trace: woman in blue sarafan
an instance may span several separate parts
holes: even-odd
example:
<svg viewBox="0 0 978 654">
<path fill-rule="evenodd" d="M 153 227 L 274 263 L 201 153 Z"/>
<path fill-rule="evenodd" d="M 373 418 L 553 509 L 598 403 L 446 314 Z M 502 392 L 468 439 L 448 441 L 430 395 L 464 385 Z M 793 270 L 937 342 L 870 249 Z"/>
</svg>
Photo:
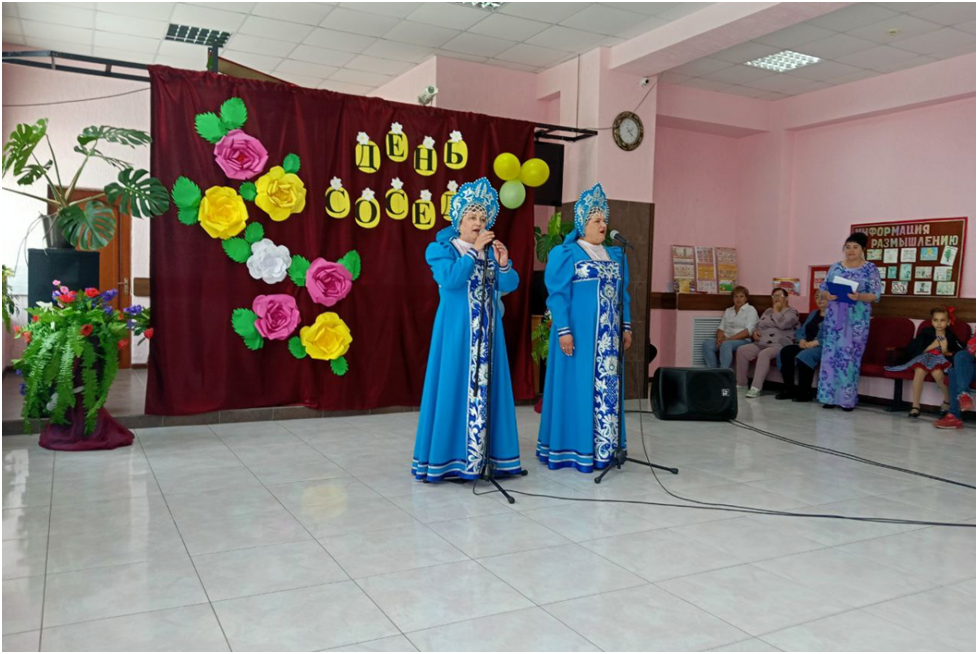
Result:
<svg viewBox="0 0 978 654">
<path fill-rule="evenodd" d="M 627 259 L 620 247 L 604 247 L 610 208 L 601 185 L 597 184 L 583 193 L 574 206 L 574 229 L 562 244 L 551 251 L 545 273 L 545 281 L 549 295 L 547 301 L 552 320 L 542 414 L 536 457 L 553 469 L 573 467 L 581 472 L 590 473 L 614 463 L 614 454 L 619 442 L 625 447 L 625 425 L 619 425 L 620 384 L 619 369 L 619 338 L 626 349 L 631 346 L 630 298 L 627 290 L 629 275 Z M 623 295 L 623 321 L 619 315 L 619 292 Z M 623 275 L 624 287 L 619 286 Z"/>
<path fill-rule="evenodd" d="M 519 284 L 519 277 L 512 267 L 506 247 L 495 239 L 491 229 L 499 213 L 498 195 L 485 177 L 460 187 L 452 202 L 450 215 L 453 225 L 441 231 L 426 251 L 426 259 L 439 286 L 440 302 L 434 323 L 412 466 L 416 479 L 436 483 L 447 477 L 474 479 L 479 477 L 484 465 L 488 417 L 491 464 L 496 475 L 521 474 L 518 436 L 510 372 L 502 324 L 499 294 L 515 291 Z M 489 355 L 490 349 L 493 363 L 490 376 Z"/>
</svg>

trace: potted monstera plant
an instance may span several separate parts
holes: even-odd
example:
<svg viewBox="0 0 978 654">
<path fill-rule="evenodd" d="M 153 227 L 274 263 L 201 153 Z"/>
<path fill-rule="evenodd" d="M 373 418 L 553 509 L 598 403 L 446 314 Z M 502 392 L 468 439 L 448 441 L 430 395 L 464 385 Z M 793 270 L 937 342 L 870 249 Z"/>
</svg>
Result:
<svg viewBox="0 0 978 654">
<path fill-rule="evenodd" d="M 168 192 L 161 182 L 142 169 L 135 169 L 130 163 L 103 152 L 106 144 L 135 148 L 148 145 L 152 139 L 145 131 L 107 126 L 89 126 L 78 135 L 73 151 L 81 156 L 81 162 L 71 176 L 63 174 L 47 131 L 48 119 L 40 119 L 34 124 L 18 124 L 2 148 L 2 173 L 5 180 L 10 173 L 18 187 L 34 187 L 37 182 L 44 180 L 47 197 L 5 185 L 4 190 L 45 203 L 46 209 L 28 229 L 33 229 L 38 222 L 42 224 L 48 249 L 57 249 L 60 256 L 43 258 L 37 249 L 28 252 L 29 269 L 35 267 L 34 261 L 44 261 L 46 279 L 58 278 L 82 287 L 98 286 L 97 254 L 91 254 L 105 247 L 114 238 L 117 224 L 113 207 L 136 218 L 151 217 L 165 213 L 169 207 Z M 84 169 L 94 160 L 118 170 L 116 180 L 104 186 L 100 194 L 79 199 L 73 196 Z M 72 279 L 69 270 L 88 270 L 89 279 Z M 59 262 L 63 272 L 51 267 L 53 262 Z M 70 256 L 64 250 L 73 251 Z"/>
<path fill-rule="evenodd" d="M 149 310 L 135 305 L 118 312 L 110 304 L 117 294 L 115 288 L 102 292 L 95 288 L 72 290 L 55 279 L 52 300 L 27 309 L 29 320 L 25 326 L 16 328 L 16 337 L 27 342 L 24 355 L 11 363 L 23 380 L 20 388 L 24 399 L 22 415 L 27 423 L 36 419 L 47 421 L 41 433 L 40 445 L 51 449 L 74 450 L 110 449 L 132 444 L 133 434 L 114 419 L 103 407 L 118 370 L 120 352 L 134 335 L 152 338 Z"/>
</svg>

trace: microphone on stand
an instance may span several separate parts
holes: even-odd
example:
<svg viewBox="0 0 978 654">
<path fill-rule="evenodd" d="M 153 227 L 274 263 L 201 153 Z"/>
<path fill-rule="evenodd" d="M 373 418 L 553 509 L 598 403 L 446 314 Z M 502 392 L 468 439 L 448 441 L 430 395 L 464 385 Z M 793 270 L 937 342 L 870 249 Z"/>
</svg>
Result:
<svg viewBox="0 0 978 654">
<path fill-rule="evenodd" d="M 625 237 L 617 230 L 612 230 L 610 234 L 611 238 L 615 241 L 626 247 L 633 247 Z"/>
</svg>

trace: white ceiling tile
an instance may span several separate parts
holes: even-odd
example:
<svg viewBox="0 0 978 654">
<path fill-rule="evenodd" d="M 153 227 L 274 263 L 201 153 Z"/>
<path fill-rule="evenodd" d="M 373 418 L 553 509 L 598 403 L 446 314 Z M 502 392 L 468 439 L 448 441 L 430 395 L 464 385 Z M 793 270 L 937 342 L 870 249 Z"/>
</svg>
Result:
<svg viewBox="0 0 978 654">
<path fill-rule="evenodd" d="M 32 39 L 48 39 L 52 41 L 67 43 L 74 43 L 82 45 L 91 45 L 94 33 L 92 29 L 66 26 L 21 19 L 21 24 L 24 35 Z"/>
<path fill-rule="evenodd" d="M 957 29 L 974 35 L 976 25 L 975 21 L 968 23 L 963 23 L 953 26 Z"/>
<path fill-rule="evenodd" d="M 527 44 L 569 52 L 577 52 L 583 49 L 590 50 L 605 38 L 600 34 L 586 32 L 562 26 L 553 26 L 526 40 Z"/>
<path fill-rule="evenodd" d="M 832 84 L 837 85 L 858 81 L 880 75 L 877 71 L 869 70 L 858 70 L 860 71 L 829 80 Z"/>
<path fill-rule="evenodd" d="M 497 59 L 536 66 L 548 66 L 554 63 L 566 54 L 560 51 L 548 49 L 526 44 L 518 44 L 512 48 L 496 56 Z"/>
<path fill-rule="evenodd" d="M 339 7 L 350 9 L 376 14 L 392 16 L 403 18 L 423 4 L 419 2 L 342 2 Z"/>
<path fill-rule="evenodd" d="M 270 75 L 302 87 L 309 88 L 319 88 L 325 78 L 284 72 L 276 70 L 268 73 Z"/>
<path fill-rule="evenodd" d="M 715 59 L 728 62 L 741 64 L 779 52 L 780 48 L 775 47 L 752 42 L 747 42 L 709 55 L 711 59 Z"/>
<path fill-rule="evenodd" d="M 791 97 L 805 94 L 831 87 L 834 85 L 823 82 L 813 82 L 806 86 L 785 91 L 782 92 L 787 96 Z"/>
<path fill-rule="evenodd" d="M 476 63 L 485 63 L 490 59 L 487 57 L 460 53 L 444 50 L 435 50 L 433 54 L 438 57 L 447 58 Z"/>
<path fill-rule="evenodd" d="M 262 71 L 267 71 L 272 70 L 282 62 L 282 58 L 230 50 L 226 50 L 221 53 L 221 57 L 239 64 Z"/>
<path fill-rule="evenodd" d="M 332 9 L 331 5 L 315 2 L 259 2 L 252 11 L 253 15 L 271 18 L 308 25 L 318 25 Z"/>
<path fill-rule="evenodd" d="M 501 14 L 497 12 L 490 15 L 467 31 L 477 34 L 516 41 L 522 41 L 542 31 L 548 27 L 547 23 Z"/>
<path fill-rule="evenodd" d="M 332 74 L 331 80 L 356 84 L 374 87 L 380 86 L 390 81 L 393 77 L 392 76 L 345 69 L 341 69 Z"/>
<path fill-rule="evenodd" d="M 321 28 L 316 28 L 304 39 L 303 44 L 354 53 L 361 53 L 376 40 L 370 37 Z"/>
<path fill-rule="evenodd" d="M 766 95 L 769 92 L 753 88 L 735 85 L 723 90 L 724 93 L 738 95 L 746 97 L 755 98 L 762 95 Z"/>
<path fill-rule="evenodd" d="M 342 7 L 338 7 L 328 14 L 320 25 L 326 28 L 363 35 L 377 37 L 382 36 L 399 23 L 400 19 L 394 17 L 349 10 Z"/>
<path fill-rule="evenodd" d="M 203 71 L 207 71 L 207 58 L 203 57 L 200 59 L 189 59 L 157 54 L 155 64 L 167 66 L 174 68 L 190 70 Z"/>
<path fill-rule="evenodd" d="M 662 3 L 665 4 L 672 4 L 673 6 L 655 14 L 657 17 L 667 21 L 673 21 L 701 10 L 713 4 L 712 2 L 680 2 L 676 3 Z"/>
<path fill-rule="evenodd" d="M 898 42 L 905 39 L 935 31 L 941 27 L 939 24 L 928 21 L 906 14 L 900 14 L 894 18 L 853 30 L 848 33 L 854 36 L 883 44 L 889 44 Z M 897 34 L 890 34 L 890 30 L 896 30 Z"/>
<path fill-rule="evenodd" d="M 601 33 L 607 35 L 615 35 L 641 21 L 646 20 L 642 14 L 600 5 L 592 5 L 561 21 L 561 25 L 581 30 Z"/>
<path fill-rule="evenodd" d="M 655 15 L 680 4 L 676 2 L 602 2 L 597 4 L 601 6 L 611 7 L 617 9 L 651 15 Z"/>
<path fill-rule="evenodd" d="M 915 11 L 921 8 L 933 5 L 933 2 L 876 2 L 877 5 L 896 12 L 906 13 Z"/>
<path fill-rule="evenodd" d="M 803 53 L 825 59 L 837 59 L 844 56 L 876 47 L 878 43 L 841 33 L 806 44 L 800 48 Z"/>
<path fill-rule="evenodd" d="M 483 57 L 492 57 L 514 46 L 514 42 L 477 34 L 463 33 L 445 44 L 442 49 L 448 51 Z"/>
<path fill-rule="evenodd" d="M 811 80 L 791 76 L 782 74 L 776 74 L 761 79 L 752 81 L 742 85 L 768 91 L 779 92 L 788 91 L 806 86 L 811 84 Z"/>
<path fill-rule="evenodd" d="M 419 63 L 429 57 L 434 49 L 382 39 L 376 41 L 364 50 L 363 54 L 392 60 Z"/>
<path fill-rule="evenodd" d="M 658 17 L 650 17 L 643 20 L 638 21 L 631 26 L 618 32 L 617 36 L 627 40 L 659 28 L 668 22 Z"/>
<path fill-rule="evenodd" d="M 761 95 L 759 95 L 755 98 L 758 99 L 768 101 L 775 101 L 790 97 L 782 93 L 774 92 L 768 92 Z"/>
<path fill-rule="evenodd" d="M 759 43 L 785 49 L 798 50 L 802 45 L 831 36 L 835 33 L 829 30 L 804 23 L 800 23 L 759 37 L 755 41 Z"/>
<path fill-rule="evenodd" d="M 915 58 L 917 55 L 911 52 L 890 46 L 879 46 L 875 48 L 838 59 L 840 63 L 850 64 L 859 68 L 877 70 L 879 67 Z"/>
<path fill-rule="evenodd" d="M 285 73 L 301 75 L 311 77 L 318 77 L 321 81 L 330 77 L 339 70 L 339 67 L 317 64 L 289 59 L 283 61 L 274 69 L 275 73 Z"/>
<path fill-rule="evenodd" d="M 96 31 L 94 34 L 94 46 L 139 52 L 155 54 L 159 47 L 161 40 L 107 32 Z"/>
<path fill-rule="evenodd" d="M 373 87 L 355 84 L 351 84 L 334 80 L 327 79 L 317 88 L 353 95 L 365 96 L 376 87 Z"/>
<path fill-rule="evenodd" d="M 412 68 L 414 64 L 360 55 L 355 57 L 346 64 L 345 67 L 354 70 L 392 75 L 398 75 Z"/>
<path fill-rule="evenodd" d="M 90 28 L 94 26 L 95 14 L 94 10 L 43 2 L 22 2 L 17 5 L 19 18 L 48 23 L 83 28 Z"/>
<path fill-rule="evenodd" d="M 975 53 L 975 47 L 973 43 L 972 44 L 962 45 L 939 51 L 930 55 L 932 57 L 940 60 L 960 56 L 966 54 Z"/>
<path fill-rule="evenodd" d="M 124 61 L 135 63 L 150 64 L 156 63 L 157 54 L 153 53 L 138 52 L 108 48 L 103 48 L 96 46 L 93 49 L 93 56 Z"/>
<path fill-rule="evenodd" d="M 303 42 L 315 28 L 311 26 L 257 16 L 248 16 L 237 32 L 286 42 L 298 43 Z"/>
<path fill-rule="evenodd" d="M 233 33 L 239 29 L 244 22 L 247 16 L 241 13 L 226 11 L 182 3 L 178 3 L 172 13 L 171 22 L 178 24 L 219 30 Z"/>
<path fill-rule="evenodd" d="M 17 5 L 20 3 L 8 2 L 2 4 L 2 17 L 17 17 Z"/>
<path fill-rule="evenodd" d="M 466 30 L 491 15 L 489 12 L 471 7 L 461 6 L 453 3 L 439 2 L 426 2 L 408 15 L 407 20 L 459 30 Z"/>
<path fill-rule="evenodd" d="M 772 75 L 771 71 L 739 64 L 703 76 L 704 79 L 721 82 L 729 84 L 741 84 Z"/>
<path fill-rule="evenodd" d="M 125 16 L 100 11 L 96 13 L 96 30 L 151 38 L 162 39 L 166 36 L 168 25 L 167 21 L 154 20 L 130 16 Z"/>
<path fill-rule="evenodd" d="M 670 70 L 671 72 L 696 77 L 716 72 L 723 69 L 731 67 L 731 63 L 708 58 L 701 58 Z"/>
<path fill-rule="evenodd" d="M 894 72 L 932 63 L 939 60 L 935 58 L 923 56 L 912 59 L 901 61 L 890 64 L 879 66 L 876 70 L 884 74 Z"/>
<path fill-rule="evenodd" d="M 232 12 L 247 14 L 251 12 L 258 3 L 244 2 L 192 2 L 191 5 L 202 7 Z"/>
<path fill-rule="evenodd" d="M 23 40 L 23 44 L 39 50 L 48 50 L 56 52 L 91 55 L 93 50 L 91 45 L 59 41 L 48 38 L 38 38 L 25 36 Z"/>
<path fill-rule="evenodd" d="M 99 2 L 96 11 L 119 15 L 124 15 L 168 22 L 176 3 L 168 2 Z"/>
<path fill-rule="evenodd" d="M 442 46 L 460 33 L 456 30 L 404 20 L 400 22 L 385 35 L 386 39 L 422 46 L 436 48 Z"/>
<path fill-rule="evenodd" d="M 22 34 L 22 27 L 19 19 L 14 17 L 5 15 L 5 16 L 2 22 L 2 31 L 4 35 L 18 35 Z"/>
<path fill-rule="evenodd" d="M 509 2 L 497 11 L 501 13 L 551 23 L 557 23 L 588 7 L 590 3 L 570 2 Z"/>
<path fill-rule="evenodd" d="M 342 67 L 356 56 L 350 53 L 304 45 L 298 45 L 289 55 L 290 59 L 338 67 Z"/>
<path fill-rule="evenodd" d="M 207 54 L 207 48 L 200 45 L 165 40 L 160 43 L 158 54 L 171 58 L 195 60 L 202 59 L 206 60 Z"/>
<path fill-rule="evenodd" d="M 975 36 L 952 28 L 943 28 L 936 31 L 901 41 L 896 47 L 920 54 L 926 55 L 953 48 L 968 46 L 974 47 L 975 41 Z"/>
<path fill-rule="evenodd" d="M 666 71 L 658 76 L 659 81 L 670 84 L 680 84 L 685 81 L 692 78 L 692 76 L 678 73 L 674 71 Z"/>
<path fill-rule="evenodd" d="M 862 69 L 849 65 L 833 61 L 823 61 L 812 65 L 806 66 L 787 72 L 786 74 L 814 81 L 825 81 L 858 72 Z"/>
<path fill-rule="evenodd" d="M 232 50 L 257 54 L 262 54 L 279 57 L 286 57 L 296 48 L 296 44 L 291 42 L 283 41 L 246 34 L 238 33 L 231 37 L 226 46 L 227 48 Z"/>
<path fill-rule="evenodd" d="M 809 20 L 808 24 L 839 32 L 843 32 L 874 23 L 896 16 L 897 12 L 870 3 L 860 2 Z"/>
<path fill-rule="evenodd" d="M 541 69 L 539 67 L 513 62 L 504 61 L 496 59 L 491 59 L 486 62 L 487 64 L 525 72 L 534 72 Z"/>
<path fill-rule="evenodd" d="M 941 2 L 911 12 L 914 16 L 944 25 L 956 25 L 954 24 L 976 21 L 976 6 L 974 2 Z"/>
<path fill-rule="evenodd" d="M 682 83 L 683 86 L 711 91 L 721 91 L 734 85 L 703 78 L 692 78 Z"/>
</svg>

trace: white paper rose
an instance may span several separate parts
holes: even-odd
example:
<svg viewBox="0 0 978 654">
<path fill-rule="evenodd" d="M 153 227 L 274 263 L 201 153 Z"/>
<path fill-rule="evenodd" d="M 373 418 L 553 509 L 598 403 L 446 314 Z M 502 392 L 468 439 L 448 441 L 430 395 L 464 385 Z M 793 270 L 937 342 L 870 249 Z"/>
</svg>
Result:
<svg viewBox="0 0 978 654">
<path fill-rule="evenodd" d="M 255 279 L 259 279 L 269 284 L 273 284 L 284 280 L 288 273 L 292 260 L 289 249 L 285 245 L 277 246 L 269 239 L 263 239 L 251 245 L 253 253 L 246 262 L 250 275 Z"/>
<path fill-rule="evenodd" d="M 420 197 L 421 201 L 426 202 L 430 202 L 431 200 L 432 195 L 430 191 L 428 190 L 422 190 L 420 193 Z"/>
<path fill-rule="evenodd" d="M 433 149 L 435 144 L 435 140 L 429 136 L 425 136 L 422 143 L 422 147 L 429 149 Z"/>
</svg>

